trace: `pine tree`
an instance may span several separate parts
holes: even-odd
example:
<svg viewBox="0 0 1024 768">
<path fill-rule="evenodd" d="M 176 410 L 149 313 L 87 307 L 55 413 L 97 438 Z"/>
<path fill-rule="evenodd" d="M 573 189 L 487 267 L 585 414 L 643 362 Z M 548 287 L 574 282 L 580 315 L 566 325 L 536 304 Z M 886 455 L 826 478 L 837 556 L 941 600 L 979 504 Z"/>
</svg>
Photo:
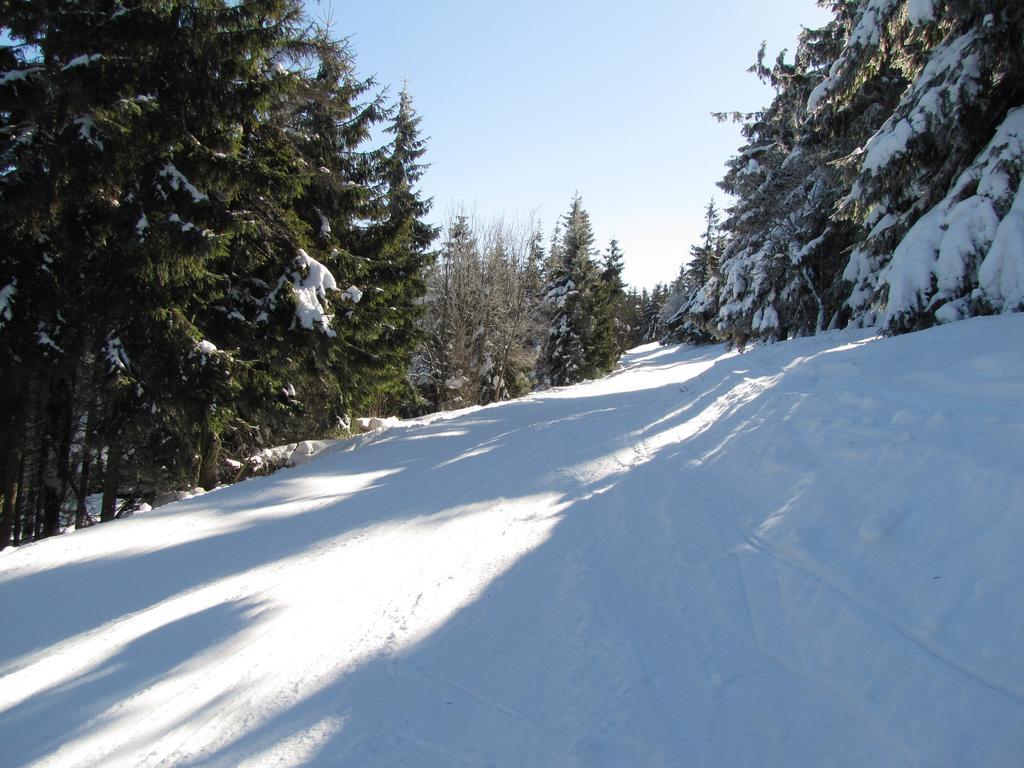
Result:
<svg viewBox="0 0 1024 768">
<path fill-rule="evenodd" d="M 660 311 L 661 317 L 659 339 L 665 343 L 708 343 L 715 338 L 709 326 L 717 311 L 717 290 L 719 265 L 725 245 L 725 238 L 722 232 L 717 208 L 712 198 L 705 209 L 705 227 L 700 244 L 690 246 L 690 260 L 681 266 L 679 277 L 672 287 L 672 292 Z"/>
<path fill-rule="evenodd" d="M 623 321 L 627 329 L 626 333 L 625 348 L 629 349 L 645 343 L 643 337 L 643 315 L 644 309 L 650 297 L 647 289 L 638 290 L 633 286 L 626 291 L 623 314 Z"/>
<path fill-rule="evenodd" d="M 720 228 L 720 216 L 713 198 L 708 204 L 705 210 L 705 228 L 699 245 L 691 246 L 690 253 L 690 260 L 686 270 L 686 286 L 690 291 L 704 285 L 717 272 L 724 243 Z"/>
<path fill-rule="evenodd" d="M 544 320 L 542 306 L 546 278 L 545 267 L 547 260 L 543 243 L 543 234 L 539 225 L 536 225 L 530 238 L 526 262 L 524 266 L 522 279 L 523 285 L 521 303 L 525 321 L 524 343 L 534 361 L 540 356 L 544 340 Z"/>
<path fill-rule="evenodd" d="M 100 441 L 106 446 L 105 481 L 120 475 L 122 460 L 140 467 L 163 441 L 154 412 L 176 396 L 203 390 L 198 382 L 159 378 L 166 359 L 182 360 L 192 354 L 202 334 L 192 323 L 193 310 L 216 293 L 216 262 L 224 254 L 229 225 L 224 204 L 233 183 L 219 161 L 234 144 L 241 117 L 255 112 L 267 91 L 252 87 L 251 70 L 263 52 L 290 34 L 297 7 L 286 3 L 258 3 L 241 10 L 217 4 L 200 7 L 140 7 L 118 11 L 104 4 L 81 2 L 50 8 L 19 6 L 9 26 L 18 51 L 12 57 L 25 77 L 4 78 L 4 182 L 0 199 L 6 223 L 19 208 L 28 216 L 5 233 L 15 245 L 9 268 L 18 293 L 18 319 L 9 330 L 36 325 L 34 344 L 7 331 L 3 344 L 19 355 L 20 379 L 9 396 L 17 403 L 30 391 L 47 391 L 49 402 L 35 403 L 32 449 L 41 487 L 28 514 L 43 521 L 39 531 L 48 535 L 60 531 L 60 510 L 72 488 L 70 467 L 76 445 L 97 455 Z M 78 390 L 97 386 L 88 406 L 100 416 L 87 435 L 77 434 L 78 415 L 72 409 Z M 138 448 L 128 451 L 121 444 L 131 436 Z M 113 514 L 113 498 L 105 501 L 105 517 Z"/>
<path fill-rule="evenodd" d="M 426 222 L 432 201 L 423 199 L 416 187 L 427 167 L 420 161 L 427 150 L 420 133 L 421 118 L 416 114 L 409 91 L 404 86 L 386 130 L 393 139 L 384 149 L 376 175 L 380 182 L 378 201 L 380 206 L 379 224 L 370 228 L 362 250 L 370 264 L 366 280 L 368 286 L 353 319 L 360 330 L 353 347 L 361 355 L 370 355 L 363 364 L 358 386 L 363 390 L 361 401 L 373 411 L 384 413 L 409 399 L 408 371 L 412 355 L 420 340 L 421 300 L 426 291 L 426 271 L 434 257 L 429 248 L 438 234 L 436 228 Z"/>
<path fill-rule="evenodd" d="M 1024 149 L 1019 138 L 1024 124 L 1024 59 L 1019 42 L 1024 31 L 1024 11 L 1019 4 L 977 0 L 937 2 L 919 0 L 860 8 L 848 42 L 808 101 L 811 110 L 833 120 L 865 96 L 865 82 L 874 71 L 899 70 L 907 84 L 877 130 L 847 161 L 855 172 L 842 214 L 863 230 L 844 273 L 855 287 L 847 302 L 858 324 L 880 321 L 888 332 L 905 331 L 980 313 L 1024 308 L 1024 252 L 1015 244 L 1019 239 L 1020 183 Z"/>
<path fill-rule="evenodd" d="M 593 303 L 594 289 L 598 274 L 593 258 L 593 234 L 589 216 L 582 206 L 582 198 L 576 195 L 567 214 L 562 219 L 562 236 L 557 248 L 553 246 L 549 255 L 550 266 L 545 298 L 550 314 L 549 330 L 538 378 L 554 386 L 570 384 L 596 375 L 599 369 L 590 351 L 594 330 Z"/>
<path fill-rule="evenodd" d="M 377 99 L 357 104 L 370 85 L 355 78 L 349 51 L 306 23 L 297 1 L 258 0 L 240 5 L 213 1 L 201 3 L 115 7 L 95 2 L 12 6 L 3 26 L 13 45 L 0 46 L 0 163 L 0 238 L 13 247 L 0 251 L 0 349 L 15 365 L 2 384 L 4 418 L 0 419 L 3 507 L 0 547 L 15 539 L 57 533 L 69 520 L 88 525 L 87 494 L 103 489 L 102 521 L 114 518 L 128 501 L 186 482 L 217 483 L 223 467 L 219 457 L 225 440 L 236 450 L 307 428 L 321 433 L 343 412 L 360 361 L 349 352 L 358 324 L 343 325 L 360 291 L 336 289 L 366 277 L 362 219 L 402 226 L 378 212 L 370 186 L 377 184 L 398 208 L 401 193 L 373 173 L 378 155 L 384 167 L 402 152 L 409 180 L 418 178 L 416 136 L 401 150 L 364 155 L 356 151 L 382 113 Z M 425 225 L 413 224 L 410 251 L 422 258 Z M 413 192 L 412 217 L 424 215 Z"/>
<path fill-rule="evenodd" d="M 691 254 L 704 278 L 699 288 L 696 269 L 682 276 L 688 288 L 671 299 L 664 316 L 670 327 L 666 340 L 702 342 L 724 337 L 742 345 L 749 338 L 769 340 L 816 332 L 845 323 L 850 313 L 842 307 L 848 288 L 842 276 L 843 255 L 855 245 L 857 228 L 833 215 L 837 205 L 849 192 L 849 171 L 843 159 L 863 143 L 882 122 L 887 108 L 896 102 L 903 78 L 893 67 L 881 67 L 864 75 L 861 94 L 844 111 L 828 115 L 807 109 L 817 83 L 828 77 L 837 56 L 851 36 L 859 5 L 841 1 L 832 3 L 834 19 L 819 29 L 804 29 L 792 62 L 783 53 L 772 63 L 766 63 L 763 46 L 751 71 L 775 89 L 775 97 L 765 110 L 752 114 L 730 116 L 741 121 L 746 146 L 728 164 L 727 174 L 719 185 L 736 200 L 720 228 L 717 269 L 705 270 L 703 257 L 710 243 L 698 245 Z"/>
<path fill-rule="evenodd" d="M 643 343 L 648 343 L 661 340 L 664 335 L 662 316 L 664 304 L 667 299 L 668 289 L 663 285 L 657 285 L 645 302 L 643 307 L 641 325 L 641 339 Z"/>
<path fill-rule="evenodd" d="M 611 371 L 626 348 L 628 332 L 628 325 L 625 319 L 626 303 L 625 287 L 622 276 L 624 266 L 623 253 L 617 241 L 613 239 L 600 267 L 598 279 L 592 291 L 590 314 L 593 318 L 593 328 L 588 346 L 588 367 L 599 372 Z"/>
</svg>

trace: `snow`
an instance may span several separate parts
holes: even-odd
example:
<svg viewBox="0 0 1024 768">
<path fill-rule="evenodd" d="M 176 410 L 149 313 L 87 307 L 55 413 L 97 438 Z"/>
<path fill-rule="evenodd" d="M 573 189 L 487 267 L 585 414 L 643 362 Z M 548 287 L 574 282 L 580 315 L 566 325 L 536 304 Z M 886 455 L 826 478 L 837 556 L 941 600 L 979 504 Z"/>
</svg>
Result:
<svg viewBox="0 0 1024 768">
<path fill-rule="evenodd" d="M 309 255 L 306 251 L 299 248 L 296 259 L 296 265 L 299 271 L 294 275 L 292 283 L 296 298 L 296 318 L 303 328 L 310 329 L 317 328 L 330 337 L 334 337 L 336 333 L 330 326 L 333 315 L 328 312 L 327 291 L 338 291 L 337 282 L 327 267 Z"/>
<path fill-rule="evenodd" d="M 990 249 L 979 269 L 979 289 L 996 308 L 1002 311 L 1017 311 L 1024 307 L 1024 185 L 1015 197 L 1012 208 L 999 225 Z"/>
<path fill-rule="evenodd" d="M 934 5 L 935 0 L 908 0 L 907 9 L 909 21 L 915 26 L 920 26 L 926 23 L 934 21 L 936 17 Z"/>
<path fill-rule="evenodd" d="M 391 428 L 399 423 L 399 420 L 393 417 L 360 417 L 356 419 L 356 424 L 361 432 L 373 431 Z"/>
<path fill-rule="evenodd" d="M 89 115 L 79 115 L 71 121 L 78 126 L 78 134 L 80 139 L 93 145 L 102 151 L 104 147 L 103 141 L 98 136 L 97 126 L 94 118 Z"/>
<path fill-rule="evenodd" d="M 900 119 L 891 127 L 876 134 L 866 145 L 864 159 L 862 166 L 864 171 L 876 172 L 887 164 L 895 157 L 905 152 L 908 141 L 915 135 L 911 125 L 906 119 Z"/>
<path fill-rule="evenodd" d="M 355 304 L 359 303 L 365 293 L 354 285 L 350 285 L 345 291 L 343 291 L 341 295 L 343 299 L 350 301 Z"/>
<path fill-rule="evenodd" d="M 185 500 L 203 495 L 208 491 L 200 487 L 194 487 L 186 490 L 170 491 L 157 496 L 152 506 L 155 508 L 160 507 L 173 502 Z"/>
<path fill-rule="evenodd" d="M 852 31 L 844 51 L 831 66 L 828 76 L 812 90 L 808 98 L 807 111 L 812 113 L 816 111 L 835 88 L 841 74 L 850 66 L 852 61 L 865 50 L 873 49 L 880 44 L 883 26 L 896 7 L 900 4 L 901 0 L 867 0 L 860 16 Z"/>
<path fill-rule="evenodd" d="M 205 365 L 209 357 L 210 357 L 217 353 L 218 349 L 215 344 L 205 339 L 203 339 L 196 344 L 196 349 L 199 354 L 200 365 Z"/>
<path fill-rule="evenodd" d="M 758 309 L 754 314 L 751 324 L 752 330 L 763 332 L 779 328 L 779 318 L 777 312 L 773 306 L 769 305 Z"/>
<path fill-rule="evenodd" d="M 160 176 L 167 179 L 173 191 L 178 191 L 183 190 L 189 193 L 195 203 L 203 202 L 209 199 L 207 195 L 201 192 L 188 180 L 186 176 L 179 171 L 173 163 L 167 162 L 159 172 Z"/>
<path fill-rule="evenodd" d="M 17 280 L 12 278 L 12 281 L 0 290 L 0 330 L 8 322 L 12 321 L 13 315 L 12 305 L 14 304 L 14 299 L 17 293 Z"/>
<path fill-rule="evenodd" d="M 1024 305 L 1024 198 L 1018 181 L 1011 179 L 1010 170 L 1024 162 L 1024 106 L 1009 112 L 986 147 L 956 181 L 947 197 L 919 218 L 897 246 L 889 263 L 879 274 L 879 281 L 888 287 L 888 300 L 883 324 L 887 326 L 905 314 L 936 308 L 936 318 L 941 322 L 956 321 L 969 314 L 967 304 L 975 273 L 977 277 L 976 298 L 984 300 L 996 311 L 1013 311 Z M 856 280 L 858 269 L 852 257 L 844 277 Z"/>
<path fill-rule="evenodd" d="M 198 227 L 191 222 L 184 222 L 177 213 L 171 213 L 167 218 L 168 222 L 178 224 L 182 232 L 198 231 Z"/>
<path fill-rule="evenodd" d="M 66 71 L 77 67 L 88 66 L 97 61 L 103 59 L 103 54 L 84 54 L 75 57 L 62 67 L 62 71 Z"/>
<path fill-rule="evenodd" d="M 24 69 L 8 70 L 0 73 L 0 87 L 11 83 L 24 81 L 31 75 L 45 71 L 43 67 L 29 67 Z"/>
<path fill-rule="evenodd" d="M 131 362 L 123 345 L 119 337 L 112 337 L 107 340 L 105 352 L 105 356 L 111 371 L 122 371 L 127 372 L 131 366 Z"/>
<path fill-rule="evenodd" d="M 882 325 L 887 325 L 901 313 L 920 309 L 920 294 L 931 288 L 934 261 L 943 240 L 945 211 L 936 207 L 922 216 L 895 249 L 891 262 L 881 273 L 880 280 L 888 282 L 888 295 L 887 310 Z"/>
<path fill-rule="evenodd" d="M 722 347 L 641 347 L 627 355 L 614 376 L 501 404 L 401 422 L 334 447 L 301 466 L 118 521 L 0 554 L 0 734 L 8 765 L 408 766 L 1009 766 L 1024 754 L 1024 578 L 1021 456 L 1024 452 L 1024 314 L 973 319 L 887 340 L 850 330 L 756 347 L 741 356 Z"/>
<path fill-rule="evenodd" d="M 309 440 L 265 449 L 247 458 L 245 463 L 251 466 L 258 472 L 266 468 L 274 470 L 284 467 L 295 467 L 305 463 L 322 452 L 339 444 L 338 440 Z"/>
<path fill-rule="evenodd" d="M 58 354 L 63 354 L 63 349 L 55 342 L 50 334 L 41 321 L 36 332 L 36 340 L 38 344 L 48 350 Z"/>
<path fill-rule="evenodd" d="M 327 218 L 319 208 L 314 208 L 320 220 L 320 225 L 319 234 L 321 238 L 325 239 L 329 238 L 332 232 L 331 226 L 329 221 Z"/>
</svg>

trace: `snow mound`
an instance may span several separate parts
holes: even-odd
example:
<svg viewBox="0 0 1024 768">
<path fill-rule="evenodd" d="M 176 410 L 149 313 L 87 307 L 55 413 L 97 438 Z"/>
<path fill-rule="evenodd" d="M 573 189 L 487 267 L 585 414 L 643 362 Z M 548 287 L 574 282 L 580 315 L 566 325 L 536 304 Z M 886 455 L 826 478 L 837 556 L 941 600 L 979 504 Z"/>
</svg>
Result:
<svg viewBox="0 0 1024 768">
<path fill-rule="evenodd" d="M 834 332 L 736 353 L 720 347 L 640 347 L 610 377 L 505 403 L 396 423 L 361 438 L 359 451 L 321 451 L 317 461 L 0 555 L 0 731 L 6 764 L 44 766 L 520 765 L 992 766 L 1017 765 L 1024 750 L 1024 561 L 1024 474 L 1024 314 L 969 320 L 884 340 L 865 332 Z"/>
<path fill-rule="evenodd" d="M 268 448 L 261 451 L 246 459 L 244 463 L 250 467 L 255 474 L 261 474 L 274 471 L 281 468 L 295 467 L 304 464 L 324 451 L 338 444 L 340 440 L 308 440 L 300 442 Z"/>
</svg>

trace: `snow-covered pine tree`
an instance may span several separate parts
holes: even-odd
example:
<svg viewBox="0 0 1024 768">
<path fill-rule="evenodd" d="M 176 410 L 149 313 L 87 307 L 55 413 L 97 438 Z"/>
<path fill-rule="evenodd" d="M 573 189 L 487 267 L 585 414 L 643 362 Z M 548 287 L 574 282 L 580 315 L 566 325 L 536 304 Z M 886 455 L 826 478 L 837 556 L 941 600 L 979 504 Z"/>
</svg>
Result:
<svg viewBox="0 0 1024 768">
<path fill-rule="evenodd" d="M 749 338 L 773 339 L 812 333 L 846 322 L 849 312 L 842 309 L 848 290 L 842 276 L 843 260 L 856 240 L 856 226 L 833 215 L 837 204 L 848 192 L 851 180 L 845 158 L 880 126 L 905 83 L 900 72 L 886 65 L 863 73 L 860 93 L 843 108 L 827 113 L 806 108 L 819 83 L 830 76 L 832 65 L 850 39 L 860 5 L 841 1 L 829 3 L 834 18 L 821 28 L 803 30 L 792 61 L 782 52 L 770 66 L 765 60 L 763 47 L 751 71 L 774 88 L 776 96 L 765 110 L 748 115 L 732 115 L 741 122 L 746 144 L 728 164 L 728 171 L 720 186 L 736 200 L 721 228 L 725 243 L 718 268 L 695 290 L 695 275 L 684 275 L 689 291 L 670 300 L 667 313 L 672 329 L 666 340 L 710 341 L 712 337 L 731 339 L 741 345 Z"/>
<path fill-rule="evenodd" d="M 657 284 L 643 304 L 641 320 L 641 342 L 648 343 L 661 340 L 664 334 L 662 316 L 665 304 L 669 296 L 669 287 L 663 284 Z"/>
<path fill-rule="evenodd" d="M 821 29 L 803 30 L 793 62 L 787 62 L 784 51 L 770 67 L 765 64 L 762 52 L 752 70 L 775 89 L 776 95 L 768 109 L 747 118 L 742 129 L 748 143 L 728 165 L 729 170 L 719 186 L 738 199 L 722 227 L 728 239 L 717 277 L 718 286 L 707 286 L 700 307 L 717 302 L 716 333 L 742 344 L 749 338 L 774 339 L 817 332 L 827 326 L 836 313 L 835 288 L 837 269 L 832 255 L 843 249 L 842 233 L 828 221 L 832 206 L 843 190 L 839 174 L 832 164 L 845 140 L 842 133 L 856 130 L 859 122 L 846 115 L 847 125 L 832 125 L 827 141 L 819 141 L 814 126 L 807 121 L 806 102 L 813 83 L 823 75 L 846 35 L 845 3 L 836 4 L 836 18 Z"/>
<path fill-rule="evenodd" d="M 719 265 L 725 244 L 725 238 L 721 230 L 719 212 L 712 198 L 705 209 L 705 227 L 700 244 L 691 246 L 689 261 L 680 267 L 680 275 L 673 287 L 673 293 L 666 302 L 661 321 L 662 330 L 659 339 L 664 343 L 709 343 L 714 337 L 709 327 L 717 311 L 717 278 Z"/>
<path fill-rule="evenodd" d="M 623 317 L 627 330 L 625 345 L 627 349 L 643 344 L 642 320 L 644 308 L 649 297 L 646 289 L 639 290 L 633 286 L 626 289 Z"/>
<path fill-rule="evenodd" d="M 582 206 L 582 198 L 577 194 L 573 199 L 570 209 L 561 222 L 564 228 L 557 248 L 553 245 L 549 258 L 550 263 L 548 281 L 544 299 L 549 312 L 548 338 L 539 364 L 538 379 L 553 386 L 571 384 L 596 375 L 598 370 L 589 354 L 594 325 L 593 308 L 593 296 L 598 274 L 593 257 L 593 234 L 589 216 Z"/>
<path fill-rule="evenodd" d="M 845 276 L 855 285 L 848 301 L 857 323 L 868 324 L 880 321 L 888 332 L 900 332 L 976 314 L 1024 309 L 1024 249 L 1020 245 L 1024 228 L 1024 196 L 1020 195 L 1024 150 L 1024 6 L 993 0 L 871 0 L 860 5 L 848 43 L 808 100 L 811 110 L 839 115 L 863 94 L 864 84 L 873 72 L 888 68 L 899 70 L 908 83 L 894 108 L 874 134 L 848 159 L 858 172 L 845 203 L 844 213 L 866 232 L 850 257 Z"/>
<path fill-rule="evenodd" d="M 525 326 L 523 342 L 527 352 L 535 364 L 541 353 L 546 334 L 545 320 L 542 303 L 546 281 L 545 267 L 547 259 L 543 243 L 542 227 L 537 223 L 530 238 L 526 261 L 523 268 L 522 310 Z M 535 373 L 531 369 L 530 376 Z"/>
<path fill-rule="evenodd" d="M 353 387 L 353 352 L 347 344 L 354 331 L 350 317 L 367 273 L 365 261 L 353 253 L 353 242 L 361 232 L 358 222 L 369 215 L 370 183 L 361 149 L 373 126 L 382 119 L 382 102 L 371 82 L 356 77 L 354 59 L 347 45 L 333 40 L 324 29 L 312 29 L 299 44 L 279 52 L 269 64 L 273 79 L 292 89 L 275 100 L 259 129 L 248 137 L 247 155 L 253 159 L 252 179 L 237 206 L 248 226 L 233 243 L 238 266 L 232 273 L 232 284 L 219 307 L 221 333 L 243 363 L 240 377 L 245 386 L 236 415 L 225 434 L 232 452 L 243 457 L 261 447 L 329 433 L 345 425 Z"/>
</svg>

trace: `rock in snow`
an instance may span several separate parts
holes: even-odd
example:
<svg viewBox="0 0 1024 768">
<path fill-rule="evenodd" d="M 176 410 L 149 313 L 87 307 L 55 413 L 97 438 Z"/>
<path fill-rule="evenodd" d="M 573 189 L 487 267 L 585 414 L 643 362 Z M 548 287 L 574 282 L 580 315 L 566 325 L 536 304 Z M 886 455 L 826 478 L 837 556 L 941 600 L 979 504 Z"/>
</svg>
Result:
<svg viewBox="0 0 1024 768">
<path fill-rule="evenodd" d="M 1024 314 L 972 319 L 887 340 L 862 332 L 837 332 L 753 349 L 742 356 L 719 347 L 637 348 L 612 377 L 503 404 L 401 422 L 363 437 L 356 450 L 326 452 L 302 466 L 0 555 L 0 738 L 4 764 L 47 766 L 374 766 L 1010 766 L 1024 756 L 1024 472 Z"/>
</svg>

